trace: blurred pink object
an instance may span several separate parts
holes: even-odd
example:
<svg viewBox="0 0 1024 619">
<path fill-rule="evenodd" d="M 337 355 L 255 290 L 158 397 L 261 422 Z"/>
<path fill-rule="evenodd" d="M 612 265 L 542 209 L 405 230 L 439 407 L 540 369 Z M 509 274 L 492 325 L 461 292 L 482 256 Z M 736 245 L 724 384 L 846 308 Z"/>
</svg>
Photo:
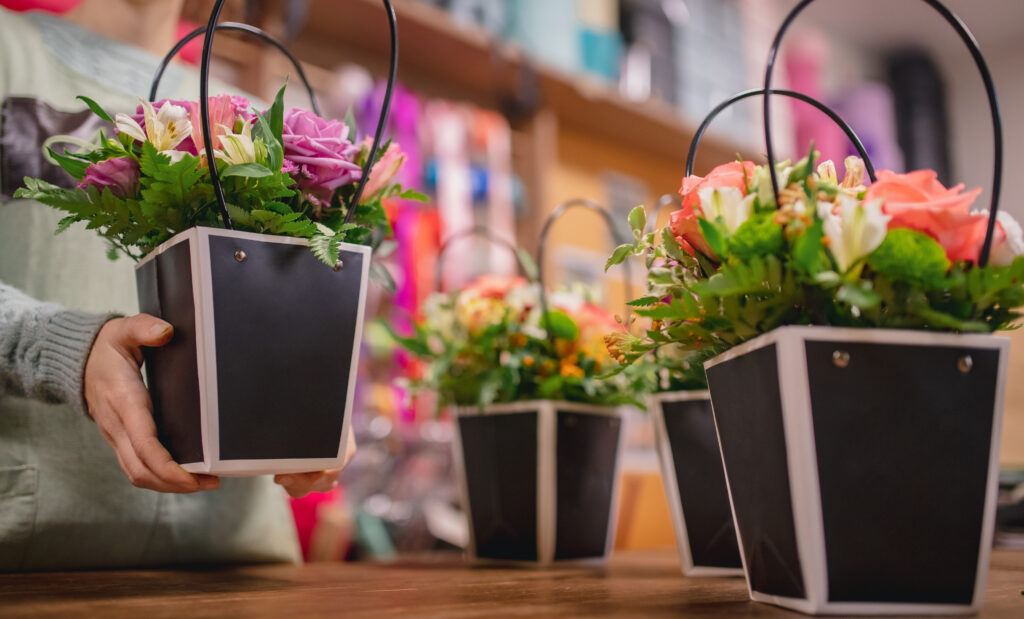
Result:
<svg viewBox="0 0 1024 619">
<path fill-rule="evenodd" d="M 829 43 L 823 36 L 811 33 L 805 33 L 795 40 L 785 58 L 785 64 L 789 85 L 792 90 L 803 93 L 821 101 L 825 101 L 825 94 L 822 82 L 824 67 L 828 65 Z M 807 154 L 807 150 L 812 142 L 821 155 L 822 159 L 837 161 L 842 161 L 847 150 L 845 136 L 840 128 L 823 113 L 803 101 L 792 100 L 790 105 L 792 110 L 797 151 L 794 155 L 794 159 L 798 159 Z"/>
<path fill-rule="evenodd" d="M 182 61 L 189 64 L 196 65 L 200 64 L 203 41 L 204 37 L 200 36 L 187 43 L 179 53 L 177 57 Z M 182 19 L 178 24 L 176 31 L 176 39 L 180 40 L 197 28 L 200 24 Z"/>
<path fill-rule="evenodd" d="M 313 535 L 318 523 L 318 512 L 321 505 L 341 502 L 343 495 L 343 490 L 339 487 L 325 493 L 311 493 L 301 499 L 289 499 L 295 521 L 298 537 L 304 560 L 309 561 L 310 557 L 311 543 Z"/>
<path fill-rule="evenodd" d="M 32 10 L 41 10 L 60 14 L 68 11 L 79 4 L 81 0 L 0 0 L 0 5 L 11 10 L 20 12 Z"/>
</svg>

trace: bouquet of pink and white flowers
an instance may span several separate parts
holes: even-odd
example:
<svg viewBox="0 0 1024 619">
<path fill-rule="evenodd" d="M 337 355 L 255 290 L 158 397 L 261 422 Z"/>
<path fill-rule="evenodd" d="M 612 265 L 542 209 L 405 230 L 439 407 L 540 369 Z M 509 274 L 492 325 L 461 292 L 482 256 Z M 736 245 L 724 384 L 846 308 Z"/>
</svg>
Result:
<svg viewBox="0 0 1024 619">
<path fill-rule="evenodd" d="M 389 143 L 378 151 L 360 202 L 349 218 L 347 210 L 371 151 L 369 138 L 357 144 L 353 123 L 324 119 L 309 111 L 295 108 L 284 111 L 283 87 L 268 110 L 259 113 L 245 97 L 222 95 L 208 99 L 213 141 L 212 159 L 222 183 L 228 212 L 237 230 L 307 238 L 314 254 L 328 266 L 337 263 L 340 243 L 379 244 L 391 229 L 381 200 L 395 196 L 410 199 L 424 199 L 418 192 L 404 189 L 393 179 L 406 160 L 397 143 Z M 203 144 L 199 103 L 192 101 L 162 100 L 155 102 L 141 101 L 134 115 L 120 113 L 113 117 L 92 101 L 80 96 L 99 117 L 110 123 L 111 135 L 100 134 L 98 142 L 91 150 L 48 154 L 79 182 L 76 188 L 66 189 L 29 177 L 15 195 L 19 198 L 34 199 L 68 213 L 58 231 L 82 220 L 110 242 L 112 258 L 120 251 L 136 261 L 176 234 L 194 226 L 222 227 L 209 168 L 211 159 Z M 386 271 L 376 265 L 375 273 L 386 277 Z"/>
</svg>

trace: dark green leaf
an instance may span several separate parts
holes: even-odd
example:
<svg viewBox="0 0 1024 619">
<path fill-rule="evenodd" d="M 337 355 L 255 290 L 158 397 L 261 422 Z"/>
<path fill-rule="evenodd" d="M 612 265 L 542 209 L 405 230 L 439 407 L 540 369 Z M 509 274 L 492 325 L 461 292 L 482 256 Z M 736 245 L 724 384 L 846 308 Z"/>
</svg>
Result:
<svg viewBox="0 0 1024 619">
<path fill-rule="evenodd" d="M 95 114 L 102 119 L 110 123 L 114 122 L 113 118 L 96 102 L 88 97 L 80 95 L 77 98 L 85 103 L 92 111 Z"/>
<path fill-rule="evenodd" d="M 52 148 L 47 147 L 47 151 L 52 158 L 66 171 L 77 180 L 82 180 L 90 164 L 88 161 L 84 161 L 80 159 L 67 156 L 56 153 Z"/>
</svg>

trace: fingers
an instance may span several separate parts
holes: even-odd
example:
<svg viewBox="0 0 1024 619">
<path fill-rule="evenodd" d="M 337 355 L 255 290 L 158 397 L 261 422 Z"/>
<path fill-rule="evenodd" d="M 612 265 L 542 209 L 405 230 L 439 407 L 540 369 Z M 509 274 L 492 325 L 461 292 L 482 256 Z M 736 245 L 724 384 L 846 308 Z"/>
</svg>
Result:
<svg viewBox="0 0 1024 619">
<path fill-rule="evenodd" d="M 140 488 L 163 492 L 186 493 L 218 488 L 219 480 L 215 477 L 194 475 L 181 468 L 158 440 L 151 401 L 138 369 L 142 360 L 140 346 L 155 346 L 167 343 L 174 332 L 168 323 L 148 315 L 138 315 L 129 318 L 111 320 L 100 331 L 87 360 L 84 379 L 87 408 L 105 439 L 114 449 L 119 463 L 132 484 Z"/>
<path fill-rule="evenodd" d="M 311 492 L 327 492 L 338 486 L 338 479 L 341 469 L 332 469 L 332 470 L 305 473 L 283 474 L 274 476 L 274 481 L 283 487 L 292 498 L 300 498 Z"/>
<path fill-rule="evenodd" d="M 139 314 L 123 319 L 120 323 L 120 344 L 128 348 L 151 347 L 158 347 L 167 344 L 173 338 L 173 329 L 172 325 L 156 317 L 146 314 Z"/>
</svg>

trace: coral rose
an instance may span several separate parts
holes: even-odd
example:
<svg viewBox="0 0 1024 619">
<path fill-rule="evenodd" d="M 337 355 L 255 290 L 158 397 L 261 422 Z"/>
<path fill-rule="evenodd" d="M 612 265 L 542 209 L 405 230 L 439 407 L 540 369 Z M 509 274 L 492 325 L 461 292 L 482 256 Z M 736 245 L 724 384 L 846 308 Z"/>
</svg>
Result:
<svg viewBox="0 0 1024 619">
<path fill-rule="evenodd" d="M 473 294 L 481 298 L 504 299 L 511 290 L 522 287 L 527 285 L 527 280 L 522 277 L 505 277 L 486 274 L 478 277 L 465 291 Z"/>
<path fill-rule="evenodd" d="M 670 228 L 677 239 L 686 251 L 692 255 L 697 251 L 713 259 L 717 258 L 700 231 L 699 222 L 699 217 L 693 206 L 688 205 L 670 215 Z"/>
<path fill-rule="evenodd" d="M 683 207 L 691 206 L 699 209 L 701 202 L 698 192 L 702 189 L 714 189 L 726 187 L 734 187 L 740 190 L 743 196 L 747 196 L 747 183 L 752 181 L 756 165 L 750 161 L 736 161 L 717 166 L 706 177 L 694 176 L 689 176 L 683 179 L 682 185 L 679 193 L 683 196 Z"/>
<path fill-rule="evenodd" d="M 963 192 L 964 184 L 947 189 L 938 181 L 936 172 L 928 169 L 898 175 L 890 171 L 878 171 L 878 180 L 869 187 L 866 193 L 866 200 L 882 199 L 884 212 L 891 217 L 888 228 L 908 228 L 927 234 L 935 239 L 945 250 L 950 260 L 976 262 L 984 241 L 988 219 L 987 214 L 970 212 L 970 208 L 982 189 Z"/>
</svg>

